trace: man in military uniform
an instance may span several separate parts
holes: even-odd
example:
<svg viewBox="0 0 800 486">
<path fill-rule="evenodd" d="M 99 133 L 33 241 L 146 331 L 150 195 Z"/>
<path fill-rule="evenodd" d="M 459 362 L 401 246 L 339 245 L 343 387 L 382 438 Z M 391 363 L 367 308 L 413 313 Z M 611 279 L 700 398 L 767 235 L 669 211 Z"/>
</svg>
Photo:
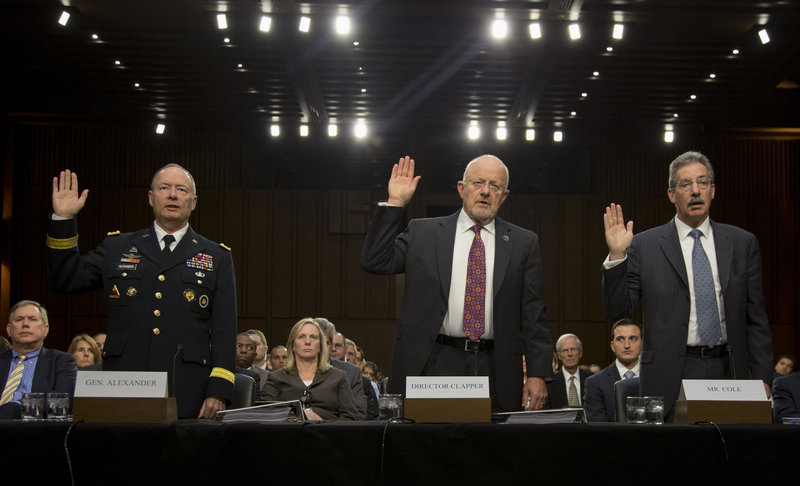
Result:
<svg viewBox="0 0 800 486">
<path fill-rule="evenodd" d="M 187 222 L 197 203 L 196 186 L 190 173 L 177 164 L 169 164 L 155 173 L 148 195 L 155 217 L 153 226 L 133 233 L 113 232 L 94 250 L 83 256 L 79 255 L 76 217 L 88 198 L 88 189 L 79 194 L 77 175 L 66 170 L 53 179 L 53 213 L 50 217 L 47 240 L 47 253 L 51 284 L 56 292 L 81 292 L 100 288 L 105 293 L 108 310 L 108 335 L 103 351 L 103 370 L 168 371 L 170 394 L 176 397 L 179 418 L 213 418 L 231 397 L 234 375 L 237 312 L 234 270 L 229 248 L 196 234 Z"/>
</svg>

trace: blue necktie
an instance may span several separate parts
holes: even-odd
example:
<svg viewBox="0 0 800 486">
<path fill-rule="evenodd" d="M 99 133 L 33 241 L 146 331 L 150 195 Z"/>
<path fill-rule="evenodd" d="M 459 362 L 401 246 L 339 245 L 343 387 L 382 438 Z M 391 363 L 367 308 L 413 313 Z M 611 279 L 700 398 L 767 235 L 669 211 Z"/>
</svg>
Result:
<svg viewBox="0 0 800 486">
<path fill-rule="evenodd" d="M 624 373 L 624 378 L 622 379 L 630 379 L 635 377 L 635 373 L 631 370 L 629 370 Z"/>
<path fill-rule="evenodd" d="M 711 347 L 716 345 L 721 336 L 720 324 L 714 280 L 709 261 L 700 241 L 702 234 L 698 229 L 692 229 L 689 234 L 695 239 L 692 254 L 692 264 L 697 321 L 700 340 L 702 345 Z"/>
</svg>

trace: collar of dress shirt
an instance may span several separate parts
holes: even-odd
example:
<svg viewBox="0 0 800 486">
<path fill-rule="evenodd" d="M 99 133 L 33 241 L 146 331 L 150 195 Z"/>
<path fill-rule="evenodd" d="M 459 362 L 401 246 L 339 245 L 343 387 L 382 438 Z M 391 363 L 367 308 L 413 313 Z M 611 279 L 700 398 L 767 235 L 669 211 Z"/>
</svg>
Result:
<svg viewBox="0 0 800 486">
<path fill-rule="evenodd" d="M 576 369 L 575 375 L 571 375 L 562 365 L 561 370 L 566 382 L 569 383 L 569 378 L 572 376 L 576 376 L 574 377 L 579 378 L 579 376 L 580 368 Z"/>
<path fill-rule="evenodd" d="M 626 368 L 618 359 L 614 361 L 620 377 L 624 377 L 624 373 L 630 369 Z M 634 372 L 635 376 L 633 377 L 639 377 L 640 361 L 637 361 L 636 365 L 632 368 L 630 370 Z"/>
<path fill-rule="evenodd" d="M 466 213 L 463 208 L 462 208 L 459 214 L 457 225 L 457 230 L 456 234 L 460 234 L 470 230 L 476 224 Z M 482 229 L 487 231 L 491 236 L 495 236 L 495 218 L 490 223 L 482 227 Z"/>
<path fill-rule="evenodd" d="M 676 214 L 676 216 L 674 219 L 677 231 L 679 237 L 679 241 L 681 241 L 688 237 L 690 232 L 693 228 L 685 224 L 685 223 L 678 219 Z M 709 239 L 712 237 L 710 221 L 710 218 L 706 218 L 706 220 L 696 228 L 701 231 L 704 237 Z"/>
<path fill-rule="evenodd" d="M 39 348 L 33 351 L 20 353 L 16 350 L 12 348 L 12 362 L 17 359 L 19 355 L 26 355 L 26 363 L 28 363 L 32 360 L 37 358 L 42 348 L 41 345 Z"/>
<path fill-rule="evenodd" d="M 175 245 L 173 248 L 177 246 L 181 240 L 188 230 L 189 226 L 188 221 L 185 226 L 173 233 L 171 233 L 175 238 Z M 165 230 L 159 226 L 157 222 L 154 222 L 154 227 L 158 242 L 160 248 L 163 237 L 167 234 L 171 234 Z"/>
</svg>

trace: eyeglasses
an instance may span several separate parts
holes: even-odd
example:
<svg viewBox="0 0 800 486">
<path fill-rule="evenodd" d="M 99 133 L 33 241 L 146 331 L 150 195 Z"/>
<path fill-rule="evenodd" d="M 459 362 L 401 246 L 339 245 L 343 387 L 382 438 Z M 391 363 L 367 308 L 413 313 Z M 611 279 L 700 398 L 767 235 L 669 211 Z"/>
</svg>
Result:
<svg viewBox="0 0 800 486">
<path fill-rule="evenodd" d="M 710 177 L 706 176 L 700 176 L 693 180 L 691 179 L 683 179 L 677 182 L 676 187 L 679 190 L 683 192 L 690 190 L 695 182 L 697 184 L 699 189 L 704 190 L 708 189 L 712 183 Z"/>
<path fill-rule="evenodd" d="M 565 354 L 572 353 L 576 353 L 580 350 L 579 349 L 574 347 L 569 347 L 571 348 L 564 348 L 558 351 L 558 353 Z"/>
<path fill-rule="evenodd" d="M 312 395 L 308 387 L 303 392 L 303 394 L 300 399 L 301 404 L 304 410 L 305 409 L 310 408 L 311 405 Z"/>
<path fill-rule="evenodd" d="M 474 180 L 469 182 L 475 190 L 480 191 L 487 183 L 486 181 L 482 180 Z M 501 193 L 505 188 L 493 182 L 488 182 L 488 186 L 490 191 L 494 193 Z"/>
</svg>

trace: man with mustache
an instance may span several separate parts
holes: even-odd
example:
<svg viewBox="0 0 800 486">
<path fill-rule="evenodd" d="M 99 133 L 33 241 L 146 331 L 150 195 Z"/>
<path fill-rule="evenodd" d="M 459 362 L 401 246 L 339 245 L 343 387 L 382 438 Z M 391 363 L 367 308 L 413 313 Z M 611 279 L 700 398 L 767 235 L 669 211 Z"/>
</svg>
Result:
<svg viewBox="0 0 800 486">
<path fill-rule="evenodd" d="M 541 409 L 547 396 L 545 380 L 552 380 L 551 359 L 552 346 L 543 297 L 543 276 L 538 235 L 495 217 L 508 195 L 509 170 L 501 160 L 491 155 L 482 155 L 469 163 L 457 188 L 462 200 L 462 209 L 451 216 L 412 220 L 404 231 L 404 207 L 410 202 L 420 178 L 414 175 L 414 160 L 407 156 L 394 165 L 388 187 L 388 201 L 376 207 L 362 250 L 361 264 L 366 271 L 379 274 L 405 273 L 404 299 L 397 327 L 397 337 L 389 382 L 389 393 L 405 393 L 406 376 L 488 376 L 493 411 L 515 411 L 523 408 Z M 527 362 L 527 377 L 523 383 L 522 356 Z"/>
<path fill-rule="evenodd" d="M 666 420 L 671 421 L 682 379 L 758 379 L 764 381 L 767 395 L 772 377 L 772 350 L 770 329 L 764 307 L 760 250 L 756 236 L 738 227 L 718 223 L 709 218 L 709 209 L 715 194 L 714 171 L 707 157 L 698 152 L 686 152 L 670 163 L 668 196 L 676 209 L 676 216 L 668 223 L 633 236 L 633 220 L 625 223 L 621 206 L 612 203 L 604 213 L 605 236 L 609 254 L 603 265 L 602 293 L 605 312 L 609 319 L 616 320 L 634 313 L 641 298 L 643 309 L 643 345 L 640 380 L 641 394 L 664 396 Z"/>
</svg>

